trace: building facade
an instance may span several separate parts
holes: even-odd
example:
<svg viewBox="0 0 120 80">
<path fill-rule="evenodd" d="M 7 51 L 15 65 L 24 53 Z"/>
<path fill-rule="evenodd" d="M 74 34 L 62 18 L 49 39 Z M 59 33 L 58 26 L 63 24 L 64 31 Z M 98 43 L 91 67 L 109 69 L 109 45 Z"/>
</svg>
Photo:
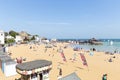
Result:
<svg viewBox="0 0 120 80">
<path fill-rule="evenodd" d="M 23 40 L 21 36 L 17 36 L 16 35 L 15 42 L 23 42 Z"/>
<path fill-rule="evenodd" d="M 0 44 L 4 45 L 5 43 L 5 36 L 4 31 L 0 30 Z"/>
</svg>

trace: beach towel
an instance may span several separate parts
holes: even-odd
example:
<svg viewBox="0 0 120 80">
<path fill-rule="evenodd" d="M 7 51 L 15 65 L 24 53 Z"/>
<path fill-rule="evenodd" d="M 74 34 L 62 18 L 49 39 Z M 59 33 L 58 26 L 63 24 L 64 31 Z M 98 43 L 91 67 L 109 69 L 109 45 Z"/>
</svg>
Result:
<svg viewBox="0 0 120 80">
<path fill-rule="evenodd" d="M 80 56 L 83 62 L 83 65 L 88 66 L 86 59 L 84 55 L 85 54 L 80 53 Z"/>
<path fill-rule="evenodd" d="M 61 55 L 63 59 L 63 61 L 66 61 L 66 58 L 64 54 L 65 53 L 61 53 Z"/>
</svg>

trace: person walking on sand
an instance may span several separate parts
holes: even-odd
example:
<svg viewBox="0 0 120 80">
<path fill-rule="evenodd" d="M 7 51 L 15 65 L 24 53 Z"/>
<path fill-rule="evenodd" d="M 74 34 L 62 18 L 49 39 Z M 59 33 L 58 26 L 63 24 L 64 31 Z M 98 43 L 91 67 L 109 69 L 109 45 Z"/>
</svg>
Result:
<svg viewBox="0 0 120 80">
<path fill-rule="evenodd" d="M 59 76 L 62 76 L 62 69 L 60 67 L 59 72 Z"/>
<path fill-rule="evenodd" d="M 107 74 L 104 74 L 102 78 L 102 80 L 107 80 Z"/>
</svg>

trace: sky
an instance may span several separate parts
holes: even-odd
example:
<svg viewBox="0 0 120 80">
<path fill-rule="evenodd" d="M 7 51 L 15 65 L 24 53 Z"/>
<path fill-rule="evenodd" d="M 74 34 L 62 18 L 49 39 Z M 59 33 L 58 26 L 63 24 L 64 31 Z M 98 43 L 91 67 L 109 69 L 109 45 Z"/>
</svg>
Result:
<svg viewBox="0 0 120 80">
<path fill-rule="evenodd" d="M 49 38 L 64 38 L 62 39 L 73 38 L 80 39 L 93 38 L 93 37 L 101 39 L 104 38 L 119 38 L 120 40 L 120 0 L 0 0 L 0 29 L 6 31 L 14 30 L 19 32 L 22 31 L 26 31 L 29 33 L 34 34 L 38 34 L 39 36 L 43 36 Z"/>
</svg>

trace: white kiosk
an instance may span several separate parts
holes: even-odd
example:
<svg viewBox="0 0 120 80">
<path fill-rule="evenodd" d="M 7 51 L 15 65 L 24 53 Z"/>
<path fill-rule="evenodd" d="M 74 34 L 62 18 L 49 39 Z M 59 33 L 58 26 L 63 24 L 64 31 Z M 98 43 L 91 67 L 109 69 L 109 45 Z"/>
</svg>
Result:
<svg viewBox="0 0 120 80">
<path fill-rule="evenodd" d="M 43 60 L 34 60 L 36 61 L 32 61 L 24 63 L 19 64 L 16 66 L 16 70 L 21 76 L 21 80 L 49 80 L 49 71 L 51 70 L 52 66 L 52 62 L 51 61 Z"/>
</svg>

